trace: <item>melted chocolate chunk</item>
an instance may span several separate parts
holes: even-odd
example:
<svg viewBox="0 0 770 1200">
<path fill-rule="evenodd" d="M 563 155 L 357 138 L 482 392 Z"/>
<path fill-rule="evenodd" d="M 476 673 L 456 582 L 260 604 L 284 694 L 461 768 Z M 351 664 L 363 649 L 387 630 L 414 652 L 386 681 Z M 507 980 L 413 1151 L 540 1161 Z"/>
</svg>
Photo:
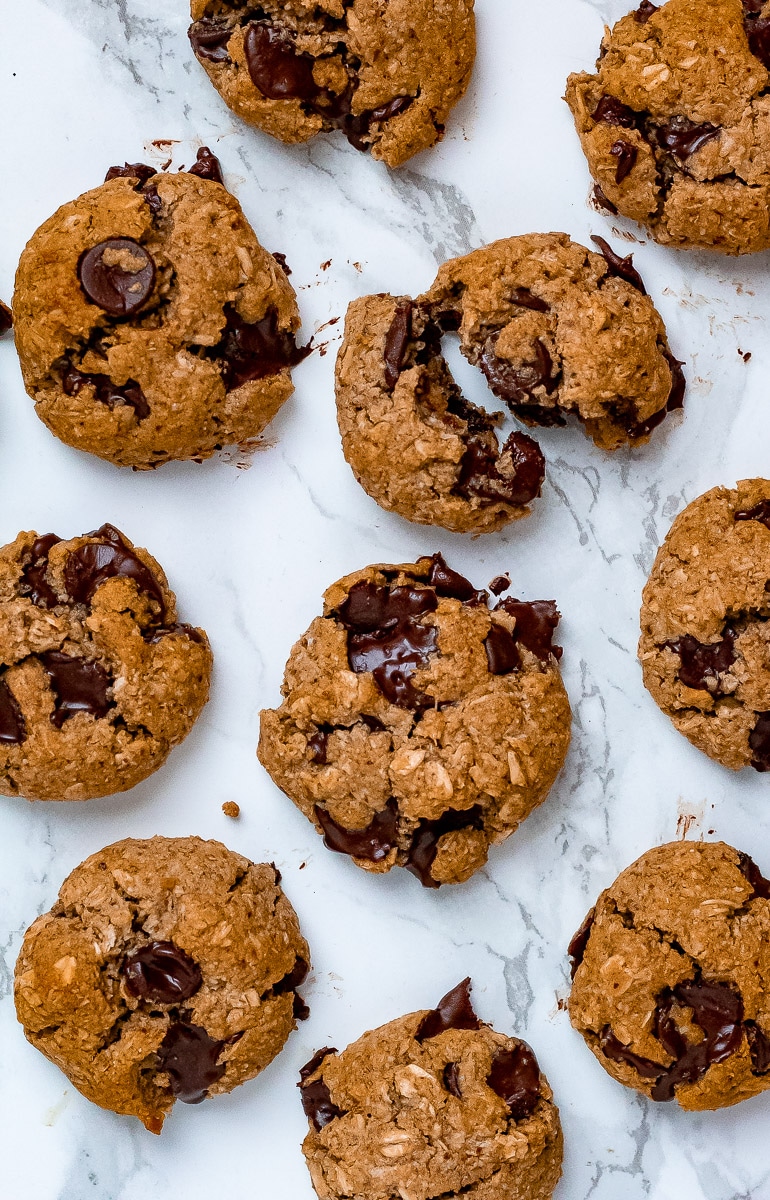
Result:
<svg viewBox="0 0 770 1200">
<path fill-rule="evenodd" d="M 149 253 L 135 240 L 128 238 L 114 238 L 103 241 L 81 255 L 78 265 L 78 277 L 82 288 L 89 300 L 112 317 L 127 317 L 137 312 L 145 303 L 153 291 L 156 274 L 155 264 Z"/>
<path fill-rule="evenodd" d="M 617 207 L 611 202 L 605 194 L 600 185 L 596 184 L 593 189 L 593 198 L 595 206 L 599 209 L 613 215 L 617 215 L 618 211 Z"/>
<path fill-rule="evenodd" d="M 194 165 L 190 167 L 188 173 L 197 177 L 220 184 L 224 186 L 224 182 L 219 161 L 207 146 L 203 146 L 197 152 L 196 161 Z"/>
<path fill-rule="evenodd" d="M 670 368 L 672 375 L 672 385 L 666 408 L 667 413 L 683 407 L 686 389 L 686 380 L 682 368 L 684 364 L 675 358 L 668 349 L 663 349 L 663 355 Z"/>
<path fill-rule="evenodd" d="M 308 1019 L 310 1015 L 310 1007 L 302 998 L 298 993 L 294 993 L 292 1010 L 294 1018 L 299 1021 L 303 1021 Z"/>
<path fill-rule="evenodd" d="M 743 0 L 743 6 L 746 14 L 744 24 L 751 52 L 762 62 L 764 66 L 770 69 L 770 19 L 760 17 L 763 5 L 763 0 Z"/>
<path fill-rule="evenodd" d="M 310 1014 L 309 1007 L 302 998 L 297 994 L 296 990 L 305 980 L 309 972 L 309 965 L 306 960 L 298 956 L 291 971 L 273 987 L 273 993 L 279 995 L 294 991 L 293 1004 L 293 1015 L 298 1020 L 306 1020 Z"/>
<path fill-rule="evenodd" d="M 0 300 L 0 337 L 9 332 L 13 325 L 12 310 Z"/>
<path fill-rule="evenodd" d="M 467 432 L 472 435 L 488 431 L 494 428 L 495 422 L 489 413 L 466 400 L 458 390 L 451 390 L 447 398 L 447 412 L 463 421 L 467 424 Z"/>
<path fill-rule="evenodd" d="M 524 602 L 514 598 L 507 598 L 500 601 L 497 607 L 516 619 L 516 626 L 513 635 L 516 641 L 524 646 L 545 663 L 552 654 L 557 660 L 562 658 L 563 648 L 554 645 L 552 640 L 560 620 L 560 615 L 555 601 L 544 601 Z"/>
<path fill-rule="evenodd" d="M 337 618 L 348 631 L 348 659 L 351 669 L 357 673 L 371 672 L 380 690 L 390 703 L 415 710 L 432 706 L 435 700 L 414 688 L 411 678 L 415 671 L 429 662 L 430 656 L 438 652 L 438 632 L 435 626 L 421 624 L 419 618 L 434 611 L 438 603 L 435 591 L 431 588 L 379 587 L 372 583 L 360 582 L 354 586 L 336 614 Z"/>
<path fill-rule="evenodd" d="M 636 163 L 638 156 L 637 147 L 619 138 L 610 148 L 610 154 L 617 159 L 615 180 L 617 184 L 622 183 L 629 175 Z"/>
<path fill-rule="evenodd" d="M 144 640 L 148 644 L 156 644 L 166 637 L 174 635 L 181 635 L 196 643 L 201 645 L 205 644 L 205 639 L 199 630 L 186 623 L 175 623 L 144 631 L 142 635 Z"/>
<path fill-rule="evenodd" d="M 499 596 L 511 587 L 511 580 L 508 574 L 498 576 L 489 583 L 489 589 L 495 596 Z"/>
<path fill-rule="evenodd" d="M 490 674 L 498 676 L 507 675 L 520 668 L 521 660 L 514 636 L 504 626 L 493 623 L 485 641 L 485 646 Z"/>
<path fill-rule="evenodd" d="M 123 167 L 116 165 L 109 168 L 105 176 L 104 183 L 116 178 L 121 178 L 125 177 L 137 179 L 140 187 L 157 173 L 155 168 L 143 163 L 135 163 L 133 164 L 125 163 Z"/>
<path fill-rule="evenodd" d="M 677 675 L 678 679 L 686 686 L 694 689 L 707 690 L 714 696 L 725 694 L 720 691 L 719 676 L 728 671 L 735 661 L 735 645 L 738 635 L 737 631 L 728 625 L 720 641 L 713 643 L 701 643 L 693 636 L 689 634 L 665 644 L 675 653 L 679 655 L 681 662 Z"/>
<path fill-rule="evenodd" d="M 754 1021 L 746 1021 L 744 1027 L 749 1047 L 753 1074 L 764 1075 L 770 1072 L 770 1038 Z"/>
<path fill-rule="evenodd" d="M 174 1021 L 170 1026 L 157 1052 L 157 1071 L 168 1074 L 170 1090 L 175 1097 L 188 1104 L 198 1104 L 206 1098 L 209 1088 L 221 1079 L 226 1069 L 224 1064 L 218 1065 L 218 1059 L 227 1042 L 212 1039 L 203 1027 Z"/>
<path fill-rule="evenodd" d="M 386 858 L 395 844 L 398 828 L 398 808 L 395 800 L 391 799 L 384 810 L 376 814 L 369 825 L 363 829 L 349 830 L 337 823 L 326 810 L 318 805 L 315 806 L 315 816 L 322 828 L 324 844 L 331 850 L 368 861 L 379 862 Z"/>
<path fill-rule="evenodd" d="M 47 580 L 48 557 L 52 548 L 62 540 L 56 534 L 48 534 L 37 539 L 30 549 L 30 562 L 24 569 L 22 573 L 22 582 L 29 590 L 27 594 L 32 603 L 39 607 L 50 609 L 62 603 Z"/>
<path fill-rule="evenodd" d="M 457 1098 L 462 1098 L 462 1094 L 459 1081 L 459 1064 L 455 1062 L 450 1062 L 445 1067 L 442 1076 L 442 1080 L 445 1090 Z"/>
<path fill-rule="evenodd" d="M 202 978 L 200 967 L 192 958 L 170 941 L 152 941 L 125 956 L 121 969 L 127 993 L 135 999 L 154 1003 L 173 1004 L 187 999 L 194 995 L 201 986 Z"/>
<path fill-rule="evenodd" d="M 405 866 L 407 870 L 418 878 L 424 887 L 434 889 L 442 885 L 431 875 L 431 869 L 437 855 L 440 838 L 447 833 L 465 829 L 483 829 L 483 811 L 480 805 L 474 805 L 470 809 L 459 811 L 449 809 L 436 820 L 421 820 L 413 836 Z"/>
<path fill-rule="evenodd" d="M 277 374 L 282 370 L 296 366 L 310 353 L 310 346 L 298 347 L 293 333 L 278 329 L 278 317 L 275 309 L 270 309 L 264 318 L 254 323 L 245 323 L 233 305 L 225 305 L 226 325 L 222 340 L 212 352 L 212 356 L 222 360 L 222 374 L 225 387 L 228 392 L 237 388 L 248 382 Z"/>
<path fill-rule="evenodd" d="M 99 586 L 112 577 L 131 578 L 136 584 L 138 589 L 152 598 L 159 605 L 161 618 L 165 618 L 165 605 L 161 588 L 156 578 L 142 560 L 128 547 L 119 531 L 108 523 L 86 536 L 100 540 L 83 544 L 69 555 L 64 570 L 64 582 L 68 593 L 76 603 L 88 604 Z"/>
<path fill-rule="evenodd" d="M 510 454 L 514 470 L 513 478 L 502 474 L 498 467 L 499 458 L 492 448 L 480 439 L 470 437 L 461 464 L 459 479 L 455 489 L 460 495 L 475 496 L 490 502 L 503 502 L 514 505 L 526 505 L 540 494 L 545 474 L 545 459 L 537 443 L 527 435 L 514 431 L 503 446 L 500 456 Z"/>
<path fill-rule="evenodd" d="M 511 302 L 517 306 L 521 307 L 534 311 L 545 313 L 550 311 L 550 306 L 543 300 L 536 296 L 528 289 L 523 288 L 515 288 L 510 295 Z"/>
<path fill-rule="evenodd" d="M 280 252 L 272 252 L 271 255 L 279 265 L 287 277 L 291 276 L 292 272 L 287 262 L 286 256 Z"/>
<path fill-rule="evenodd" d="M 592 115 L 594 121 L 624 128 L 635 128 L 638 123 L 638 115 L 629 107 L 623 104 L 613 96 L 605 94 L 601 98 Z"/>
<path fill-rule="evenodd" d="M 487 1078 L 488 1086 L 504 1100 L 514 1121 L 519 1121 L 527 1118 L 533 1113 L 540 1099 L 541 1091 L 539 1066 L 532 1050 L 525 1043 L 521 1043 L 512 1050 L 499 1051 L 493 1058 L 490 1072 Z"/>
<path fill-rule="evenodd" d="M 659 7 L 651 3 L 650 0 L 643 0 L 635 14 L 635 18 L 638 23 L 642 24 L 646 24 L 655 13 L 659 11 Z"/>
<path fill-rule="evenodd" d="M 765 878 L 757 865 L 750 856 L 744 853 L 739 853 L 739 869 L 746 878 L 753 889 L 753 893 L 750 899 L 760 898 L 770 900 L 770 881 Z"/>
<path fill-rule="evenodd" d="M 315 99 L 320 90 L 313 77 L 314 60 L 311 56 L 297 53 L 294 42 L 288 33 L 274 25 L 260 22 L 249 24 L 244 37 L 244 52 L 250 77 L 255 86 L 266 98 L 276 100 L 294 99 L 308 101 Z"/>
<path fill-rule="evenodd" d="M 65 358 L 55 364 L 60 371 L 63 391 L 67 396 L 77 396 L 84 386 L 89 385 L 94 389 L 94 399 L 113 408 L 119 405 L 126 405 L 133 408 L 139 421 L 145 419 L 150 413 L 150 408 L 142 389 L 136 381 L 130 380 L 124 385 L 115 385 L 109 376 L 104 374 L 84 374 L 76 368 Z"/>
<path fill-rule="evenodd" d="M 742 510 L 734 513 L 734 521 L 757 521 L 763 524 L 770 530 L 770 499 L 765 499 L 749 510 Z"/>
<path fill-rule="evenodd" d="M 536 339 L 533 346 L 535 357 L 534 362 L 516 363 L 498 357 L 496 353 L 497 335 L 492 335 L 486 342 L 480 356 L 479 365 L 493 393 L 505 401 L 514 411 L 517 404 L 531 402 L 537 389 L 541 388 L 550 396 L 558 386 L 560 372 L 554 373 L 554 365 L 550 353 L 541 339 Z"/>
<path fill-rule="evenodd" d="M 635 1054 L 612 1033 L 610 1026 L 606 1026 L 602 1029 L 599 1039 L 599 1045 L 603 1054 L 612 1061 L 623 1063 L 634 1068 L 641 1075 L 645 1078 L 658 1078 L 667 1069 L 660 1064 Z"/>
<path fill-rule="evenodd" d="M 770 712 L 757 713 L 757 720 L 749 736 L 749 746 L 754 756 L 751 764 L 754 769 L 762 773 L 770 771 Z"/>
<path fill-rule="evenodd" d="M 398 304 L 392 321 L 385 338 L 383 354 L 385 366 L 385 379 L 386 385 L 391 391 L 395 388 L 402 370 L 412 331 L 412 321 L 413 303 L 409 301 L 403 301 Z"/>
<path fill-rule="evenodd" d="M 9 686 L 0 673 L 0 743 L 11 744 L 21 744 L 27 739 L 26 726 L 21 709 Z"/>
<path fill-rule="evenodd" d="M 328 740 L 331 727 L 319 727 L 316 733 L 312 734 L 308 739 L 307 743 L 308 747 L 311 752 L 311 760 L 314 764 L 321 765 L 327 765 L 327 760 Z"/>
<path fill-rule="evenodd" d="M 302 1106 L 306 1116 L 318 1132 L 335 1119 L 347 1114 L 341 1109 L 332 1102 L 329 1089 L 322 1077 L 310 1083 L 306 1082 L 328 1055 L 337 1053 L 336 1049 L 327 1047 L 318 1051 L 313 1057 L 300 1071 L 300 1089 Z"/>
<path fill-rule="evenodd" d="M 226 22 L 209 18 L 204 18 L 191 25 L 188 31 L 188 36 L 194 52 L 198 58 L 204 59 L 217 63 L 226 63 L 231 62 L 227 48 L 234 29 Z"/>
<path fill-rule="evenodd" d="M 58 651 L 49 651 L 38 656 L 48 676 L 55 700 L 54 708 L 50 719 L 56 728 L 61 729 L 65 720 L 80 712 L 91 714 L 97 718 L 104 717 L 113 705 L 107 694 L 112 682 L 111 677 L 98 662 L 68 655 Z"/>
<path fill-rule="evenodd" d="M 726 984 L 710 984 L 700 981 L 678 984 L 673 990 L 667 990 L 657 1001 L 655 1028 L 656 1036 L 667 1052 L 675 1061 L 657 1081 L 651 1096 L 656 1101 L 672 1101 L 678 1084 L 697 1082 L 711 1066 L 724 1061 L 738 1049 L 743 1037 L 743 1003 L 741 997 Z M 677 1004 L 692 1009 L 693 1019 L 706 1035 L 698 1044 L 690 1043 L 680 1031 L 672 1014 Z"/>
<path fill-rule="evenodd" d="M 592 908 L 589 912 L 578 930 L 573 937 L 567 951 L 571 961 L 571 979 L 574 980 L 578 969 L 582 963 L 596 916 L 595 908 Z"/>
<path fill-rule="evenodd" d="M 646 295 L 646 289 L 641 277 L 634 267 L 632 254 L 622 258 L 614 252 L 605 239 L 593 235 L 590 240 L 597 245 L 609 268 L 609 275 L 624 279 L 644 295 Z"/>
<path fill-rule="evenodd" d="M 421 1021 L 415 1033 L 415 1040 L 420 1044 L 449 1030 L 477 1030 L 481 1028 L 481 1023 L 473 1009 L 470 996 L 471 986 L 470 977 L 466 977 L 443 997 L 436 1008 L 428 1012 Z"/>
<path fill-rule="evenodd" d="M 655 128 L 655 137 L 660 147 L 670 152 L 679 160 L 685 160 L 714 138 L 720 134 L 721 129 L 709 123 L 695 124 L 683 117 L 675 117 L 666 125 Z"/>
<path fill-rule="evenodd" d="M 440 553 L 435 553 L 432 559 L 432 564 L 429 576 L 429 584 L 439 596 L 457 599 L 464 603 L 479 602 L 486 598 L 486 593 L 479 591 L 464 577 L 447 566 L 445 561 Z"/>
</svg>

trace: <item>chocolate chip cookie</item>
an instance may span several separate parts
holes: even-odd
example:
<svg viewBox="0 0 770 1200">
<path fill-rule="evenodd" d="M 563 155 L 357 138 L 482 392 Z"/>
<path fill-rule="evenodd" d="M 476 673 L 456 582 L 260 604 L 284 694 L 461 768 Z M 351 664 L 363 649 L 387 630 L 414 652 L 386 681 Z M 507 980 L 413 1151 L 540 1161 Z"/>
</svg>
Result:
<svg viewBox="0 0 770 1200">
<path fill-rule="evenodd" d="M 321 0 L 311 5 L 302 0 L 192 0 L 189 36 L 194 53 L 228 106 L 242 119 L 286 143 L 304 143 L 321 132 L 340 128 L 354 147 L 395 168 L 441 139 L 448 114 L 467 88 L 475 55 L 474 0 L 388 0 Z"/>
<path fill-rule="evenodd" d="M 500 447 L 495 430 L 502 418 L 467 401 L 453 380 L 441 350 L 444 335 L 459 332 L 461 353 L 482 372 L 492 392 L 527 426 L 565 425 L 567 416 L 576 417 L 603 450 L 644 442 L 670 411 L 684 403 L 684 377 L 667 344 L 665 328 L 630 258 L 620 258 L 599 238 L 602 253 L 591 252 L 560 233 L 508 238 L 444 264 L 430 290 L 416 300 L 379 294 L 357 299 L 350 305 L 336 368 L 337 411 L 345 456 L 362 486 L 381 506 L 419 523 L 441 525 L 453 531 L 489 532 L 527 514 L 542 485 L 546 463 L 535 441 L 515 430 Z"/>
<path fill-rule="evenodd" d="M 54 534 L 20 533 L 13 543 L 0 549 L 0 792 L 41 800 L 86 800 L 130 789 L 162 765 L 173 747 L 186 738 L 208 697 L 212 658 L 205 631 L 177 622 L 176 600 L 158 563 L 144 550 L 133 546 L 118 530 L 108 524 L 89 534 L 64 541 Z"/>
<path fill-rule="evenodd" d="M 770 248 L 770 3 L 760 0 L 670 0 L 660 7 L 646 1 L 605 33 L 595 74 L 581 73 L 569 77 L 566 96 L 603 206 L 641 223 L 658 242 L 681 247 L 702 247 L 737 255 Z"/>
<path fill-rule="evenodd" d="M 139 163 L 111 169 L 104 184 L 59 209 L 33 236 L 22 255 L 14 295 L 15 332 L 25 385 L 43 422 L 64 442 L 120 465 L 149 468 L 173 459 L 203 459 L 224 445 L 257 437 L 293 392 L 290 368 L 305 355 L 294 343 L 299 320 L 294 291 L 279 261 L 260 246 L 236 199 L 225 190 L 214 155 L 204 149 L 191 170 L 169 176 Z"/>
<path fill-rule="evenodd" d="M 677 1100 L 685 1110 L 708 1110 L 729 1106 L 770 1088 L 770 884 L 750 857 L 722 843 L 710 844 L 677 842 L 653 849 L 624 871 L 600 897 L 570 946 L 574 980 L 569 1005 L 571 1020 L 601 1064 L 616 1080 L 658 1101 Z"/>
<path fill-rule="evenodd" d="M 37 919 L 26 933 L 16 968 L 15 993 L 17 1016 L 29 1041 L 52 1061 L 89 1100 L 116 1113 L 137 1116 L 151 1132 L 158 1133 L 177 1099 L 194 1104 L 254 1078 L 279 1053 L 296 1023 L 310 1011 L 296 992 L 309 971 L 309 952 L 293 909 L 280 888 L 280 875 L 271 864 L 257 865 L 214 840 L 156 838 L 120 841 L 91 856 L 67 877 L 52 910 Z"/>
<path fill-rule="evenodd" d="M 558 1113 L 548 1084 L 529 1045 L 519 1039 L 498 1033 L 477 1018 L 470 1000 L 470 979 L 466 979 L 442 999 L 436 1009 L 412 1013 L 367 1033 L 340 1053 L 330 1048 L 321 1049 L 302 1070 L 300 1086 L 303 1107 L 311 1128 L 302 1146 L 315 1190 L 322 1200 L 390 1200 L 393 1196 L 421 1200 L 467 1196 L 486 1200 L 549 1200 L 561 1174 L 562 1136 Z"/>
<path fill-rule="evenodd" d="M 570 707 L 557 664 L 562 652 L 552 641 L 560 617 L 554 602 L 501 599 L 492 607 L 489 595 L 449 568 L 439 554 L 405 566 L 370 566 L 335 583 L 324 596 L 324 611 L 293 649 L 286 668 L 281 708 L 262 711 L 258 756 L 272 778 L 316 826 L 328 848 L 351 856 L 358 867 L 378 873 L 403 865 L 427 887 L 465 881 L 486 862 L 490 844 L 503 841 L 547 795 L 565 759 L 570 739 Z"/>
<path fill-rule="evenodd" d="M 740 482 L 734 490 L 717 487 L 695 500 L 678 516 L 659 552 L 643 594 L 639 651 L 645 686 L 679 731 L 707 755 L 735 771 L 749 765 L 762 772 L 770 770 L 770 480 L 757 479 Z"/>
</svg>

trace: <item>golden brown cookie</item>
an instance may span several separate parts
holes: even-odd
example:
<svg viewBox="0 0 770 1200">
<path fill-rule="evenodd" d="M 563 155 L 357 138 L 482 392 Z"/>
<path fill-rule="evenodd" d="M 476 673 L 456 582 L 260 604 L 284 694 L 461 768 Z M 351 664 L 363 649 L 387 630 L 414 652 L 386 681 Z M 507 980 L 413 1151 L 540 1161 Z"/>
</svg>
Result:
<svg viewBox="0 0 770 1200">
<path fill-rule="evenodd" d="M 395 168 L 441 139 L 449 112 L 467 88 L 475 56 L 474 0 L 335 0 L 265 0 L 258 6 L 234 0 L 192 0 L 189 36 L 194 53 L 228 106 L 247 122 L 287 143 L 305 142 L 324 130 L 341 129 L 352 145 Z"/>
<path fill-rule="evenodd" d="M 557 664 L 562 651 L 551 642 L 560 618 L 555 603 L 502 599 L 492 609 L 487 592 L 480 592 L 436 555 L 403 566 L 371 566 L 336 582 L 324 595 L 324 611 L 293 649 L 286 667 L 281 708 L 262 711 L 258 756 L 274 780 L 315 825 L 329 848 L 351 856 L 358 867 L 378 873 L 403 865 L 429 887 L 465 881 L 486 862 L 489 845 L 505 840 L 547 795 L 564 762 L 570 739 L 570 707 Z M 494 587 L 505 590 L 511 583 L 497 579 Z"/>
<path fill-rule="evenodd" d="M 290 370 L 304 355 L 293 338 L 300 324 L 294 291 L 281 264 L 260 246 L 236 199 L 223 188 L 217 160 L 204 148 L 192 170 L 168 176 L 140 163 L 109 170 L 106 183 L 62 207 L 34 234 L 21 256 L 13 303 L 16 339 L 25 385 L 41 418 L 62 441 L 120 465 L 149 468 L 173 459 L 204 459 L 222 446 L 258 437 L 293 391 Z"/>
<path fill-rule="evenodd" d="M 595 74 L 581 73 L 569 77 L 566 97 L 603 207 L 642 223 L 658 242 L 683 247 L 702 247 L 736 255 L 770 248 L 770 3 L 759 0 L 671 0 L 659 7 L 645 0 L 638 9 L 621 19 L 605 36 Z"/>
<path fill-rule="evenodd" d="M 544 456 L 532 438 L 515 430 L 500 448 L 495 429 L 502 417 L 467 402 L 455 384 L 441 350 L 444 334 L 459 332 L 461 353 L 482 371 L 494 395 L 504 400 L 515 417 L 530 426 L 564 425 L 568 416 L 576 417 L 603 450 L 644 442 L 670 411 L 684 403 L 684 377 L 668 346 L 665 329 L 629 256 L 621 260 L 601 238 L 601 255 L 573 242 L 563 233 L 508 238 L 444 264 L 430 290 L 416 300 L 379 294 L 357 299 L 350 304 L 336 370 L 337 412 L 345 456 L 362 486 L 381 506 L 416 522 L 440 525 L 456 532 L 489 532 L 529 513 L 529 503 L 539 495 L 545 472 Z"/>
<path fill-rule="evenodd" d="M 66 878 L 53 909 L 37 919 L 26 933 L 16 968 L 15 993 L 17 1016 L 29 1041 L 59 1067 L 89 1100 L 116 1113 L 137 1116 L 151 1132 L 158 1133 L 177 1099 L 190 1104 L 226 1092 L 256 1076 L 279 1053 L 296 1023 L 310 1011 L 295 991 L 309 972 L 309 952 L 294 911 L 279 887 L 280 873 L 270 864 L 255 865 L 214 840 L 158 838 L 120 841 L 91 856 Z"/>
<path fill-rule="evenodd" d="M 743 480 L 734 490 L 717 487 L 695 500 L 678 516 L 658 553 L 643 595 L 639 652 L 645 686 L 679 731 L 711 758 L 735 770 L 750 765 L 759 771 L 770 771 L 770 494 L 768 479 Z"/>
<path fill-rule="evenodd" d="M 188 734 L 208 697 L 212 658 L 205 631 L 177 622 L 176 602 L 161 567 L 145 550 L 134 546 L 110 524 L 83 536 L 63 541 L 54 534 L 20 533 L 14 542 L 0 549 L 0 792 L 42 800 L 85 800 L 127 790 L 150 775 Z"/>
<path fill-rule="evenodd" d="M 660 1102 L 676 1099 L 685 1110 L 711 1110 L 734 1104 L 770 1088 L 770 885 L 751 858 L 726 845 L 676 842 L 653 849 L 627 868 L 601 896 L 570 945 L 574 980 L 569 1005 L 571 1020 L 601 1064 L 616 1080 Z"/>
<path fill-rule="evenodd" d="M 424 1200 L 470 1197 L 474 1200 L 549 1200 L 560 1177 L 563 1145 L 559 1115 L 548 1084 L 530 1047 L 518 1038 L 501 1035 L 477 1018 L 470 1001 L 470 980 L 466 979 L 442 999 L 436 1009 L 406 1015 L 362 1036 L 341 1053 L 329 1048 L 319 1051 L 301 1072 L 301 1098 L 311 1128 L 302 1147 L 315 1189 L 321 1200 L 390 1200 L 394 1197 Z"/>
</svg>

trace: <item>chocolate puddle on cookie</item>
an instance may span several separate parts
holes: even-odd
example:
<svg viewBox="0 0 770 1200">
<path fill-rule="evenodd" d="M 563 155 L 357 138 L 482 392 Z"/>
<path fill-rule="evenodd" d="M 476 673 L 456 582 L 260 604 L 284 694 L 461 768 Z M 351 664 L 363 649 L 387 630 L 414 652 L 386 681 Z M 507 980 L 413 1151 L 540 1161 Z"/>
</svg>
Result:
<svg viewBox="0 0 770 1200">
<path fill-rule="evenodd" d="M 293 332 L 279 329 L 277 311 L 272 307 L 261 320 L 251 323 L 245 321 L 233 305 L 227 304 L 224 310 L 226 323 L 222 338 L 218 345 L 206 351 L 206 356 L 220 361 L 226 392 L 231 391 L 247 383 L 275 375 L 298 364 L 311 353 L 311 346 L 298 347 Z"/>
<path fill-rule="evenodd" d="M 170 1090 L 175 1097 L 185 1103 L 196 1104 L 201 1102 L 207 1097 L 209 1089 L 223 1077 L 226 1067 L 218 1062 L 221 1053 L 232 1039 L 219 1041 L 211 1038 L 203 1027 L 176 1019 L 170 1024 L 167 1032 L 156 1053 L 157 1061 L 156 1070 L 168 1075 Z"/>
<path fill-rule="evenodd" d="M 441 885 L 430 872 L 438 852 L 439 841 L 444 834 L 466 829 L 483 830 L 483 808 L 479 805 L 475 805 L 466 810 L 448 810 L 435 820 L 421 819 L 413 836 L 404 865 L 407 871 L 416 876 L 425 888 L 438 889 Z"/>
<path fill-rule="evenodd" d="M 380 862 L 387 858 L 396 843 L 398 831 L 398 808 L 395 800 L 391 799 L 384 810 L 375 814 L 369 825 L 361 829 L 347 829 L 334 820 L 326 809 L 319 805 L 315 805 L 314 813 L 323 831 L 323 840 L 328 849 L 373 862 Z"/>
<path fill-rule="evenodd" d="M 531 1048 L 524 1043 L 520 1043 L 511 1050 L 501 1050 L 495 1054 L 487 1080 L 488 1085 L 506 1104 L 510 1114 L 515 1121 L 524 1120 L 533 1113 L 541 1097 L 541 1085 L 539 1065 Z"/>
<path fill-rule="evenodd" d="M 199 964 L 172 942 L 155 940 L 148 943 L 131 952 L 125 957 L 121 969 L 125 988 L 129 995 L 137 1000 L 168 1004 L 174 1004 L 193 996 L 201 986 L 202 976 Z"/>
<path fill-rule="evenodd" d="M 74 657 L 59 651 L 49 651 L 38 655 L 39 660 L 47 674 L 54 698 L 54 707 L 50 718 L 56 729 L 61 729 L 66 720 L 82 712 L 98 718 L 104 717 L 114 704 L 107 694 L 112 685 L 112 678 L 98 662 L 80 657 Z"/>
<path fill-rule="evenodd" d="M 71 397 L 77 396 L 85 386 L 91 386 L 93 390 L 93 398 L 113 409 L 117 406 L 124 405 L 133 408 L 138 421 L 144 420 L 150 413 L 150 406 L 139 384 L 133 379 L 121 385 L 114 384 L 110 376 L 102 373 L 85 373 L 76 368 L 68 358 L 64 357 L 54 361 L 53 368 L 59 375 L 64 394 Z"/>
<path fill-rule="evenodd" d="M 65 586 L 70 597 L 77 603 L 88 604 L 96 591 L 107 579 L 118 577 L 133 579 L 139 590 L 149 596 L 159 606 L 161 619 L 165 619 L 166 608 L 160 584 L 145 563 L 128 547 L 121 534 L 113 525 L 106 523 L 98 529 L 84 536 L 99 540 L 86 542 L 68 556 L 64 571 Z"/>
</svg>

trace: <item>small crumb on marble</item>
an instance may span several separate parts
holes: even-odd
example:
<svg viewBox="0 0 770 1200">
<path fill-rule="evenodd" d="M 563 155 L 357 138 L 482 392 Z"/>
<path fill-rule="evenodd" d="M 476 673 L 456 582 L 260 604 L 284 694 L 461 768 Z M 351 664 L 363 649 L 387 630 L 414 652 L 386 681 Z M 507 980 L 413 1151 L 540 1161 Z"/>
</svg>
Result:
<svg viewBox="0 0 770 1200">
<path fill-rule="evenodd" d="M 222 804 L 222 811 L 224 815 L 232 819 L 237 819 L 240 815 L 240 807 L 235 801 L 228 801 Z"/>
</svg>

